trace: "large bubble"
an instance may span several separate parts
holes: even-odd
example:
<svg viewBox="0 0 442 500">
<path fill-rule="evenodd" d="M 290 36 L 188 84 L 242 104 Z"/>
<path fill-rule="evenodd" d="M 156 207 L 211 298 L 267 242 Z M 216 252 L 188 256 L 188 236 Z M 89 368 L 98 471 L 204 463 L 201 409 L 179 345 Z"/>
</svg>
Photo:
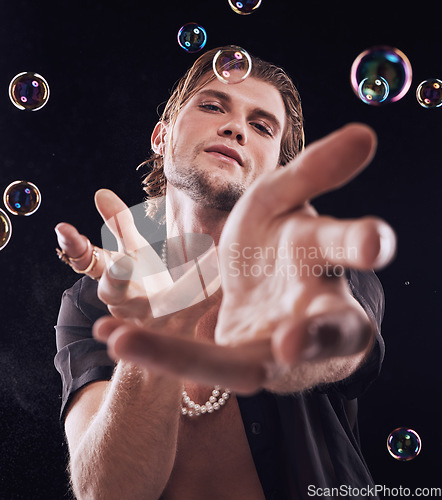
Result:
<svg viewBox="0 0 442 500">
<path fill-rule="evenodd" d="M 205 30 L 202 26 L 195 22 L 191 22 L 186 24 L 181 27 L 178 33 L 177 37 L 179 45 L 186 51 L 190 53 L 194 53 L 199 51 L 205 47 L 207 40 L 207 35 Z"/>
<path fill-rule="evenodd" d="M 438 79 L 433 78 L 421 82 L 417 88 L 416 95 L 417 100 L 419 104 L 423 107 L 428 109 L 433 108 L 440 107 L 442 104 L 442 81 Z"/>
<path fill-rule="evenodd" d="M 22 181 L 15 181 L 5 188 L 3 200 L 6 207 L 13 215 L 20 215 L 29 216 L 37 211 L 41 202 L 41 194 L 37 186 L 33 183 L 21 180 Z"/>
<path fill-rule="evenodd" d="M 387 448 L 390 454 L 396 459 L 400 461 L 408 461 L 414 459 L 419 453 L 421 449 L 421 441 L 419 435 L 412 429 L 404 427 L 399 427 L 390 433 L 387 440 Z"/>
<path fill-rule="evenodd" d="M 357 96 L 364 102 L 371 105 L 378 105 L 382 103 L 395 102 L 401 99 L 408 91 L 410 87 L 412 79 L 412 69 L 409 61 L 405 54 L 396 48 L 385 46 L 377 46 L 366 50 L 360 54 L 354 61 L 351 68 L 351 81 L 352 87 Z M 360 88 L 363 84 L 364 80 L 370 82 L 382 82 L 378 87 L 379 92 L 374 92 L 372 98 L 366 99 L 364 94 L 361 95 Z M 383 95 L 386 87 L 388 88 L 388 94 L 381 99 L 374 97 L 377 95 Z M 386 82 L 386 86 L 382 83 Z"/>
<path fill-rule="evenodd" d="M 252 66 L 252 62 L 250 56 L 245 49 L 234 45 L 232 45 L 226 48 L 220 50 L 215 55 L 213 61 L 213 69 L 216 76 L 221 82 L 228 84 L 234 84 L 239 83 L 245 79 L 250 73 Z"/>
<path fill-rule="evenodd" d="M 11 81 L 9 87 L 9 95 L 12 102 L 17 108 L 21 110 L 36 111 L 41 109 L 48 101 L 50 93 L 49 86 L 46 80 L 42 76 L 37 73 L 29 72 L 23 72 L 16 75 Z"/>
</svg>

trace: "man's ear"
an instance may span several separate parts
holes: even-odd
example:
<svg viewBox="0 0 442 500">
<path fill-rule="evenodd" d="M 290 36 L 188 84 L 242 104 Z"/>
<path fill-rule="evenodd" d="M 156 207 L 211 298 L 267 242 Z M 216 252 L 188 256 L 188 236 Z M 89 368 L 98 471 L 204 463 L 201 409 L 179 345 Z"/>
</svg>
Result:
<svg viewBox="0 0 442 500">
<path fill-rule="evenodd" d="M 165 151 L 166 143 L 166 138 L 168 131 L 168 127 L 163 121 L 159 121 L 156 125 L 152 133 L 151 140 L 151 146 L 153 151 L 158 154 L 164 155 Z"/>
</svg>

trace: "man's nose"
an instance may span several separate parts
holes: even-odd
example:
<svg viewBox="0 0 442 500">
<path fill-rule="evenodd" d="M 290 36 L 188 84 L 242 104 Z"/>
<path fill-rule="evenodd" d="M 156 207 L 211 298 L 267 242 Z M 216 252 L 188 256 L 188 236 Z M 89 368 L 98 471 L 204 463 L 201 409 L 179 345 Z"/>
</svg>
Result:
<svg viewBox="0 0 442 500">
<path fill-rule="evenodd" d="M 231 119 L 226 123 L 221 126 L 218 131 L 218 135 L 231 138 L 237 141 L 239 144 L 244 145 L 247 141 L 247 136 L 245 124 L 244 124 L 238 119 Z"/>
</svg>

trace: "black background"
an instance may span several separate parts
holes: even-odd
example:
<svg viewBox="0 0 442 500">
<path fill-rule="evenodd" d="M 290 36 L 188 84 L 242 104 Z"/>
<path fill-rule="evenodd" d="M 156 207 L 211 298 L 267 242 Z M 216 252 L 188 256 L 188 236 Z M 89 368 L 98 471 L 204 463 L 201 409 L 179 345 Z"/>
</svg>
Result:
<svg viewBox="0 0 442 500">
<path fill-rule="evenodd" d="M 414 93 L 421 80 L 434 77 L 442 79 L 440 29 L 437 25 L 438 13 L 425 4 L 353 2 L 348 9 L 340 2 L 299 4 L 291 1 L 263 0 L 261 7 L 250 16 L 236 15 L 226 1 L 148 2 L 60 1 L 35 2 L 14 0 L 1 2 L 0 22 L 0 193 L 13 180 L 25 179 L 35 183 L 42 192 L 42 206 L 30 217 L 10 216 L 14 227 L 10 243 L 0 253 L 0 499 L 69 499 L 65 470 L 67 450 L 58 418 L 61 382 L 52 362 L 55 351 L 54 327 L 62 294 L 78 277 L 56 259 L 54 226 L 61 221 L 70 222 L 99 245 L 102 222 L 93 205 L 93 193 L 102 186 L 113 190 L 131 206 L 141 202 L 143 195 L 136 166 L 147 157 L 150 147 L 150 134 L 157 118 L 156 106 L 168 99 L 170 88 L 199 54 L 188 54 L 177 45 L 176 34 L 184 23 L 197 20 L 208 31 L 207 49 L 233 43 L 286 68 L 302 95 L 308 144 L 350 121 L 369 123 L 379 135 L 378 153 L 369 168 L 349 185 L 314 202 L 319 211 L 344 218 L 374 214 L 385 218 L 397 231 L 399 247 L 395 262 L 379 273 L 386 292 L 386 312 L 383 330 L 387 348 L 382 374 L 360 401 L 360 424 L 363 450 L 376 483 L 390 488 L 442 486 L 437 466 L 441 464 L 440 402 L 440 313 L 442 297 L 440 261 L 442 231 L 440 190 L 442 165 L 440 160 L 442 109 L 427 110 L 418 105 Z M 378 107 L 369 106 L 356 99 L 349 82 L 350 67 L 357 54 L 378 43 L 399 47 L 409 58 L 413 68 L 412 88 L 400 102 Z M 8 99 L 8 84 L 21 71 L 36 71 L 46 78 L 52 92 L 47 106 L 36 112 L 19 111 Z M 387 435 L 398 426 L 410 426 L 422 437 L 422 451 L 414 461 L 398 463 L 386 450 Z"/>
</svg>

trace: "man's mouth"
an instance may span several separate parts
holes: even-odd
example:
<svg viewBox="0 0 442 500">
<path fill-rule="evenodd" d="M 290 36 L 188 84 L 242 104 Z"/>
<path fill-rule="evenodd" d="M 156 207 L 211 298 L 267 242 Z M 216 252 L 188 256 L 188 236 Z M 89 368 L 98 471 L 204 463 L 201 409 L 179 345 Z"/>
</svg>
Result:
<svg viewBox="0 0 442 500">
<path fill-rule="evenodd" d="M 224 145 L 213 145 L 204 150 L 209 153 L 216 157 L 217 157 L 221 160 L 235 164 L 233 163 L 239 164 L 242 168 L 243 164 L 243 161 L 239 153 L 234 149 Z"/>
</svg>

